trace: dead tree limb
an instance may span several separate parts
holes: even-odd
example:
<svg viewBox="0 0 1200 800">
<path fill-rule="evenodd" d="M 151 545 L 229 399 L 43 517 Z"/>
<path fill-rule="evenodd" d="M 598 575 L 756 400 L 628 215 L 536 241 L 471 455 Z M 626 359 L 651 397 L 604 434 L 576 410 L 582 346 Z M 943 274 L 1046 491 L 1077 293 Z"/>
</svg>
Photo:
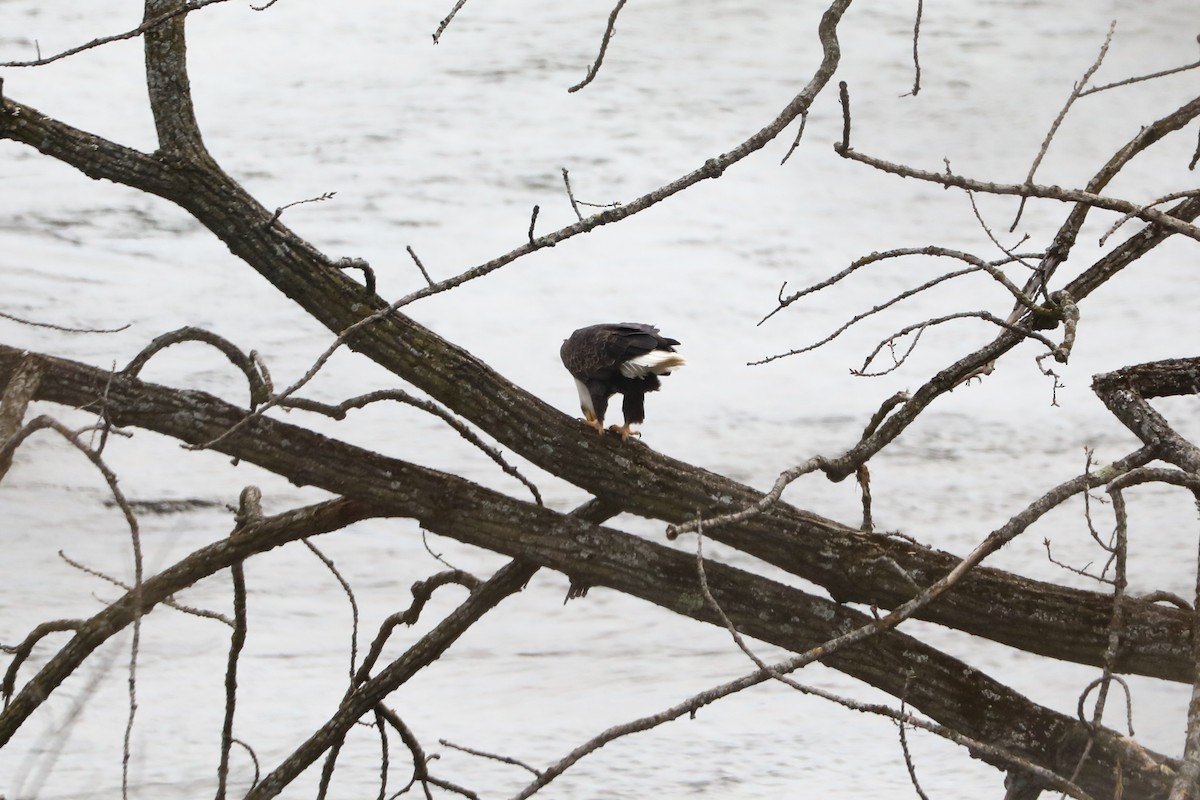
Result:
<svg viewBox="0 0 1200 800">
<path fill-rule="evenodd" d="M 426 529 L 514 557 L 520 564 L 539 564 L 661 605 L 677 613 L 716 624 L 717 618 L 697 596 L 693 558 L 669 548 L 497 494 L 462 479 L 374 454 L 283 423 L 262 418 L 221 445 L 225 451 L 297 481 L 356 495 L 340 512 L 415 517 Z M 1088 738 L 1077 721 L 1040 708 L 977 671 L 899 632 L 889 631 L 829 655 L 825 664 L 894 694 L 906 692 L 908 703 L 947 727 L 980 741 L 997 743 L 1047 768 L 1064 769 L 1059 759 Z M 870 622 L 867 616 L 793 588 L 714 562 L 705 566 L 712 592 L 739 631 L 799 652 L 830 639 L 832 634 Z M 971 612 L 994 636 L 1006 626 L 997 621 L 996 606 L 1015 607 L 1028 650 L 1045 651 L 1030 636 L 1053 640 L 1055 653 L 1069 654 L 1089 632 L 1081 623 L 1090 595 L 978 568 L 929 609 L 945 608 L 969 596 L 971 584 L 987 586 L 987 610 Z M 245 412 L 198 392 L 180 392 L 132 380 L 115 380 L 109 388 L 109 409 L 118 424 L 144 423 L 186 441 L 208 435 Z M 105 637 L 133 619 L 128 596 L 97 616 L 19 692 L 0 720 L 0 741 L 4 741 L 71 670 Z M 1118 738 L 1103 739 L 1078 782 L 1110 789 L 1112 759 L 1124 762 L 1127 785 L 1153 791 L 1174 772 L 1170 762 L 1154 755 L 1133 755 Z M 927 566 L 903 565 L 905 543 L 848 530 L 848 541 L 860 545 L 854 560 L 882 577 L 897 569 L 910 583 L 928 580 Z M 297 762 L 307 763 L 324 749 L 324 736 L 370 712 L 386 682 L 397 677 L 389 667 L 355 690 L 354 698 Z M 242 535 L 213 545 L 187 560 L 190 568 L 220 569 L 278 539 Z M 1172 620 L 1184 631 L 1189 623 L 1183 612 L 1129 600 L 1129 643 L 1149 634 L 1133 623 L 1145 614 Z M 1101 620 L 1089 660 L 1103 657 L 1111 600 L 1098 594 Z M 143 610 L 163 597 L 169 578 L 154 575 L 143 583 Z M 1158 672 L 1171 659 L 1130 647 L 1120 663 L 1152 663 Z M 1039 628 L 1058 602 L 1063 641 Z M 68 362 L 47 358 L 46 387 L 63 386 L 56 368 Z M 1179 669 L 1190 673 L 1190 650 L 1182 633 L 1169 643 L 1183 651 Z M 768 532 L 779 525 L 779 516 L 762 516 L 773 524 L 757 528 Z M 432 654 L 421 651 L 413 655 L 409 670 Z M 838 570 L 856 583 L 862 569 Z M 0 349 L 0 374 L 10 357 Z M 813 552 L 812 542 L 789 549 Z M 905 688 L 909 671 L 921 677 Z M 703 473 L 692 469 L 690 480 L 703 480 Z M 319 449 L 323 459 L 307 457 Z M 1031 726 L 1042 731 L 1031 738 Z"/>
<path fill-rule="evenodd" d="M 914 584 L 927 585 L 953 569 L 959 558 L 894 538 L 870 535 L 779 502 L 759 515 L 705 534 L 824 586 L 838 600 L 893 608 L 915 596 Z M 954 591 L 922 611 L 920 617 L 1035 652 L 1095 665 L 1101 664 L 1112 606 L 1108 596 L 1025 579 L 983 567 L 972 572 Z M 221 444 L 220 452 L 256 463 L 301 485 L 316 485 L 339 494 L 394 500 L 396 483 L 425 480 L 434 473 L 268 418 L 261 418 Z M 46 372 L 37 399 L 74 406 L 87 405 L 105 390 L 110 414 L 116 424 L 147 428 L 187 442 L 200 440 L 244 417 L 245 411 L 214 397 L 111 376 L 107 371 L 43 355 Z M 659 519 L 694 519 L 697 508 L 735 510 L 761 501 L 762 495 L 740 484 L 668 458 L 644 446 L 617 443 L 581 432 L 594 452 L 618 460 L 625 475 L 623 492 L 603 497 L 617 507 Z M 1174 680 L 1190 681 L 1189 616 L 1181 610 L 1130 600 L 1130 635 L 1135 643 L 1121 658 L 1117 669 Z M 0 378 L 19 363 L 20 351 L 0 346 Z M 551 408 L 544 423 L 551 426 L 566 416 Z M 486 496 L 500 503 L 503 496 L 488 492 Z M 325 458 L 312 460 L 311 452 L 322 452 Z"/>
</svg>

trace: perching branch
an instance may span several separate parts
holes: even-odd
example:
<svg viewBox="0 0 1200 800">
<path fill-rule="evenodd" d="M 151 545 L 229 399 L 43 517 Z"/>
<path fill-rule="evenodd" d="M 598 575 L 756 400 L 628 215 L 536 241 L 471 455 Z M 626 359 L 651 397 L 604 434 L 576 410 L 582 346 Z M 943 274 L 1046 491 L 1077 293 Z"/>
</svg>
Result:
<svg viewBox="0 0 1200 800">
<path fill-rule="evenodd" d="M 740 523 L 716 527 L 711 518 L 706 529 L 708 536 L 764 559 L 789 572 L 825 586 L 837 599 L 892 608 L 912 597 L 912 586 L 880 560 L 883 553 L 907 574 L 946 574 L 958 561 L 944 553 L 896 540 L 864 538 L 858 531 L 779 502 Z M 1104 648 L 1110 604 L 1106 596 L 1013 580 L 1001 572 L 979 569 L 953 593 L 923 611 L 926 618 L 1035 652 L 1050 650 L 1058 657 L 1098 664 Z M 264 467 L 295 482 L 372 498 L 374 503 L 397 501 L 397 485 L 409 493 L 424 485 L 434 498 L 446 496 L 446 477 L 267 418 L 261 418 L 220 446 L 223 453 Z M 42 357 L 54 379 L 44 383 L 38 399 L 81 406 L 99 391 L 108 391 L 108 410 L 115 423 L 149 428 L 185 441 L 196 441 L 226 428 L 246 412 L 210 396 L 126 380 L 81 364 Z M 586 439 L 595 452 L 619 455 L 625 490 L 616 506 L 661 519 L 695 519 L 695 508 L 735 511 L 757 502 L 763 496 L 739 484 L 670 460 L 649 448 L 596 441 L 594 433 Z M 1183 680 L 1190 671 L 1190 652 L 1183 645 L 1188 617 L 1175 609 L 1145 603 L 1132 612 L 1140 620 L 1131 633 L 1138 641 L 1123 657 L 1121 669 Z M 517 501 L 490 492 L 479 495 L 491 507 L 526 508 Z M 20 353 L 0 346 L 0 377 L 18 363 Z M 913 401 L 909 400 L 892 411 L 871 436 L 888 427 Z M 718 492 L 730 499 L 716 506 L 708 492 Z M 586 578 L 600 577 L 593 566 L 578 574 Z M 463 530 L 477 544 L 483 530 Z M 649 482 L 639 493 L 630 475 Z M 316 461 L 305 454 L 320 450 L 324 457 Z M 655 464 L 675 465 L 658 473 Z M 1036 615 L 1025 611 L 1032 607 L 1042 607 Z"/>
</svg>

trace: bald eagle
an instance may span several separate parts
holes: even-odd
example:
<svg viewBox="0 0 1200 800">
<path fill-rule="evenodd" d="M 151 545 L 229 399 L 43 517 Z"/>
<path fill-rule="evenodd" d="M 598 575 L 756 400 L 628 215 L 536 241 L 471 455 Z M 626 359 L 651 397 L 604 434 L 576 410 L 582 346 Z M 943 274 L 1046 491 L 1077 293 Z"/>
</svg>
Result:
<svg viewBox="0 0 1200 800">
<path fill-rule="evenodd" d="M 631 425 L 643 423 L 644 417 L 644 394 L 660 388 L 660 376 L 670 374 L 670 370 L 685 365 L 684 358 L 673 350 L 680 341 L 662 336 L 655 326 L 640 323 L 595 324 L 576 330 L 561 346 L 560 355 L 564 365 L 575 379 L 586 423 L 603 435 L 605 414 L 609 399 L 615 392 L 623 395 L 624 426 L 611 426 L 625 440 L 631 435 L 641 435 L 631 429 Z"/>
</svg>

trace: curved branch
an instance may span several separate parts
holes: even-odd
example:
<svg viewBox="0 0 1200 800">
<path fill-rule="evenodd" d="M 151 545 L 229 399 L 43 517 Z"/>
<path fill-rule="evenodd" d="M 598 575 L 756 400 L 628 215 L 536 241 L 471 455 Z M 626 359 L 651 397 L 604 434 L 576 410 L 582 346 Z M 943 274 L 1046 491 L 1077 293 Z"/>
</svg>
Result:
<svg viewBox="0 0 1200 800">
<path fill-rule="evenodd" d="M 877 377 L 892 371 L 902 365 L 915 347 L 917 341 L 924 331 L 948 322 L 960 319 L 977 318 L 1020 336 L 1036 340 L 1042 344 L 1052 353 L 1059 350 L 1059 346 L 1037 332 L 1012 324 L 985 311 L 965 311 L 944 315 L 908 325 L 895 332 L 879 343 L 868 355 L 859 369 L 851 369 L 851 374 L 864 377 Z M 885 347 L 892 347 L 898 340 L 914 332 L 918 334 L 913 343 L 901 358 L 896 359 L 892 367 L 876 372 L 866 371 Z"/>
<path fill-rule="evenodd" d="M 610 14 L 597 57 L 584 78 L 578 83 L 568 88 L 569 93 L 577 92 L 593 81 L 602 63 L 609 44 L 613 35 L 617 18 L 627 0 L 618 0 Z"/>
<path fill-rule="evenodd" d="M 416 582 L 411 588 L 413 600 L 409 608 L 404 611 L 391 614 L 381 623 L 380 628 L 367 654 L 352 680 L 353 684 L 360 684 L 368 679 L 394 628 L 399 625 L 412 625 L 416 623 L 423 609 L 437 588 L 450 584 L 455 584 L 467 587 L 471 591 L 475 591 L 482 583 L 478 578 L 460 570 L 446 570 L 425 580 Z"/>
<path fill-rule="evenodd" d="M 970 264 L 972 268 L 945 275 L 900 296 L 904 297 L 952 277 L 978 271 L 985 271 L 1013 295 L 1020 305 L 1030 311 L 1044 311 L 1033 300 L 1012 284 L 999 268 L 1003 264 L 1018 260 L 1015 256 L 1010 255 L 999 262 L 988 262 L 964 251 L 931 245 L 917 248 L 900 248 L 874 253 L 856 260 L 846 268 L 827 279 L 783 298 L 781 289 L 778 307 L 758 321 L 760 325 L 779 311 L 806 296 L 820 291 L 839 282 L 861 268 L 880 261 L 907 256 L 922 255 L 952 258 Z"/>
<path fill-rule="evenodd" d="M 198 327 L 187 326 L 156 337 L 121 370 L 122 374 L 135 378 L 154 355 L 171 346 L 184 342 L 193 341 L 207 344 L 219 350 L 236 367 L 246 376 L 250 391 L 250 409 L 268 401 L 270 392 L 269 387 L 253 358 L 244 353 L 230 341 L 214 333 Z"/>
<path fill-rule="evenodd" d="M 26 661 L 36 645 L 47 636 L 53 633 L 79 630 L 84 624 L 84 620 L 72 619 L 46 621 L 36 626 L 19 645 L 12 649 L 13 658 L 6 670 L 3 679 L 0 683 L 0 694 L 4 701 L 4 708 L 7 708 L 15 688 L 16 677 L 21 666 Z"/>
<path fill-rule="evenodd" d="M 276 401 L 281 407 L 298 409 L 326 415 L 339 420 L 344 419 L 348 410 L 360 408 L 372 403 L 387 400 L 392 400 L 418 408 L 440 419 L 453 428 L 459 435 L 486 455 L 506 473 L 521 482 L 530 492 L 539 506 L 544 504 L 539 489 L 517 469 L 506 460 L 498 449 L 486 443 L 463 422 L 438 404 L 414 396 L 400 389 L 380 390 L 343 401 L 335 406 L 301 398 L 290 397 Z"/>
</svg>

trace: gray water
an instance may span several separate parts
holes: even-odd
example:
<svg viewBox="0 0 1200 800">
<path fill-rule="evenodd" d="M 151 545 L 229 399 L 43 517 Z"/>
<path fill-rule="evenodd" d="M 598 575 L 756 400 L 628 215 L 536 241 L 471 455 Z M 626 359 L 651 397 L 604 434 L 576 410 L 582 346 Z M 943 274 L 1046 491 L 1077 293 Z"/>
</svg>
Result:
<svg viewBox="0 0 1200 800">
<path fill-rule="evenodd" d="M 536 203 L 541 233 L 574 221 L 560 175 L 566 167 L 579 200 L 625 203 L 729 149 L 773 118 L 816 68 L 818 3 L 644 0 L 627 4 L 597 81 L 569 95 L 593 59 L 611 3 L 468 2 L 436 48 L 429 37 L 452 3 L 334 4 L 284 0 L 265 13 L 223 3 L 190 18 L 190 61 L 197 109 L 210 150 L 268 207 L 336 191 L 334 199 L 288 209 L 286 222 L 333 257 L 365 257 L 375 267 L 382 296 L 398 297 L 424 282 L 403 249 L 410 244 L 439 279 L 520 245 Z M 556 354 L 571 329 L 597 320 L 650 320 L 681 341 L 690 363 L 649 399 L 645 441 L 659 450 L 763 488 L 798 460 L 851 446 L 880 400 L 925 378 L 994 334 L 971 321 L 929 333 L 905 368 L 877 380 L 849 376 L 875 342 L 904 324 L 969 306 L 1006 314 L 1008 296 L 989 279 L 964 280 L 915 299 L 816 352 L 753 368 L 745 363 L 813 342 L 858 312 L 946 268 L 913 259 L 881 265 L 758 326 L 784 280 L 794 289 L 824 278 L 869 251 L 932 243 L 997 256 L 962 195 L 876 174 L 833 155 L 842 120 L 833 90 L 813 107 L 800 149 L 781 167 L 795 128 L 749 160 L 645 213 L 532 256 L 477 282 L 409 308 L 410 314 L 572 415 L 576 393 Z M 1072 84 L 1092 62 L 1114 17 L 1118 28 L 1099 83 L 1195 61 L 1198 12 L 1194 0 L 1145 3 L 1076 1 L 927 5 L 921 36 L 922 92 L 911 98 L 911 4 L 856 4 L 842 23 L 842 78 L 851 84 L 855 147 L 884 158 L 1006 182 L 1021 180 Z M 153 336 L 186 324 L 206 327 L 264 355 L 279 386 L 301 375 L 330 337 L 174 207 L 120 187 L 90 181 L 24 147 L 0 142 L 0 312 L 62 325 L 129 330 L 81 337 L 0 320 L 0 341 L 104 365 L 123 364 Z M 657 711 L 751 668 L 725 634 L 602 589 L 563 607 L 564 577 L 543 572 L 391 700 L 431 753 L 434 773 L 491 797 L 507 797 L 527 783 L 523 771 L 440 747 L 439 738 L 544 766 L 610 725 Z M 1086 446 L 1108 461 L 1137 446 L 1087 389 L 1092 375 L 1131 363 L 1194 353 L 1198 300 L 1190 242 L 1171 242 L 1089 299 L 1056 407 L 1032 345 L 1017 349 L 992 376 L 945 397 L 872 464 L 877 525 L 961 554 L 1045 490 L 1083 470 Z M 769 684 L 591 755 L 544 791 L 543 797 L 859 798 L 912 792 L 893 726 Z M 67 445 L 44 434 L 25 444 L 0 492 L 6 579 L 0 583 L 0 642 L 15 643 L 39 620 L 92 615 L 116 589 L 63 563 L 57 552 L 128 581 L 129 536 L 97 473 Z M 296 544 L 248 563 L 250 623 L 236 731 L 269 770 L 330 714 L 347 684 L 351 612 L 340 587 L 313 555 Z M 194 797 L 214 790 L 227 628 L 161 607 L 144 622 L 131 772 L 135 797 Z M 128 638 L 65 685 L 0 755 L 0 792 L 11 799 L 119 796 Z M 160 568 L 230 531 L 229 504 L 245 484 L 261 485 L 269 514 L 322 498 L 254 469 L 141 432 L 111 442 L 105 456 L 134 500 L 200 499 L 195 511 L 141 517 L 149 567 Z M 119 42 L 44 68 L 2 71 L 7 94 L 80 127 L 142 149 L 154 149 L 137 42 Z M 1080 100 L 1038 174 L 1040 182 L 1079 185 L 1142 125 L 1196 95 L 1195 73 Z M 439 570 L 413 523 L 367 522 L 317 542 L 356 589 L 363 638 L 407 602 L 410 583 Z M 322 431 L 523 496 L 524 490 L 437 421 L 407 408 L 371 407 L 340 423 L 291 416 Z M 1196 511 L 1181 492 L 1150 487 L 1131 494 L 1133 590 L 1193 591 Z M 136 25 L 141 4 L 123 0 L 96 10 L 77 4 L 0 0 L 0 59 L 32 58 Z M 1094 672 L 915 623 L 913 631 L 1047 705 L 1069 713 Z M 1039 578 L 1093 587 L 1048 562 L 1041 539 L 1051 538 L 1056 558 L 1080 567 L 1096 559 L 1076 502 L 994 556 L 993 564 Z M 1001 776 L 940 739 L 912 734 L 913 759 L 930 797 L 996 797 Z M 1132 678 L 1138 739 L 1166 753 L 1181 750 L 1187 691 Z M 244 399 L 240 379 L 215 353 L 191 344 L 153 360 L 142 377 Z M 1194 136 L 1186 133 L 1143 155 L 1110 191 L 1140 201 L 1184 187 Z M 1007 246 L 1030 234 L 1029 251 L 1046 242 L 1066 212 L 1058 203 L 1032 203 L 1012 236 L 1013 201 L 981 199 L 981 212 Z M 343 352 L 306 391 L 325 401 L 396 383 L 392 376 Z M 375 796 L 378 739 L 364 728 L 345 749 L 333 797 Z M 856 490 L 811 476 L 788 489 L 792 503 L 852 524 L 859 514 Z M 503 559 L 430 536 L 429 550 L 483 575 Z M 229 580 L 222 574 L 177 599 L 194 606 L 228 610 Z M 801 680 L 862 699 L 882 699 L 844 676 L 814 665 Z M 439 592 L 414 630 L 397 634 L 393 655 L 462 599 L 454 589 Z M 1086 264 L 1114 216 L 1094 213 L 1064 278 Z M 580 491 L 527 467 L 554 508 L 582 501 Z M 1194 400 L 1159 406 L 1195 437 Z M 661 524 L 622 517 L 620 527 L 662 540 Z M 235 752 L 234 788 L 247 787 L 252 767 Z M 393 753 L 392 787 L 408 780 L 402 753 Z M 313 769 L 286 796 L 312 796 Z M 76 425 L 89 418 L 43 407 Z"/>
</svg>

